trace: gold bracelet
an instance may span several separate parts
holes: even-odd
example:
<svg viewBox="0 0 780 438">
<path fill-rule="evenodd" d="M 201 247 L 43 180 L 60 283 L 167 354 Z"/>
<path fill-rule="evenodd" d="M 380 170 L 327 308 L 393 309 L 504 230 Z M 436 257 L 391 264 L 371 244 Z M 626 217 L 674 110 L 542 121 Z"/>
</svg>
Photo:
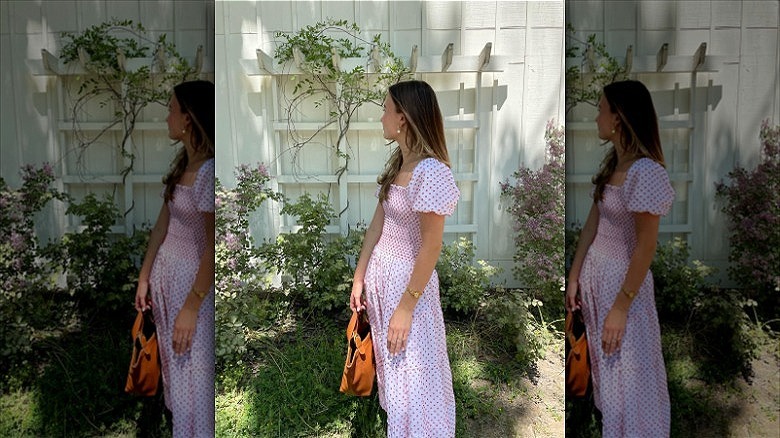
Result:
<svg viewBox="0 0 780 438">
<path fill-rule="evenodd" d="M 637 293 L 637 291 L 632 291 L 628 290 L 624 287 L 621 287 L 621 292 L 627 296 L 629 298 L 633 300 L 635 297 Z"/>
<path fill-rule="evenodd" d="M 209 292 L 209 290 L 199 290 L 195 288 L 195 286 L 194 285 L 191 289 L 191 293 L 193 293 L 197 296 L 202 300 L 204 299 Z"/>
<path fill-rule="evenodd" d="M 416 290 L 410 289 L 412 288 L 407 288 L 406 291 L 408 293 L 416 299 L 419 299 L 422 294 L 422 291 Z"/>
</svg>

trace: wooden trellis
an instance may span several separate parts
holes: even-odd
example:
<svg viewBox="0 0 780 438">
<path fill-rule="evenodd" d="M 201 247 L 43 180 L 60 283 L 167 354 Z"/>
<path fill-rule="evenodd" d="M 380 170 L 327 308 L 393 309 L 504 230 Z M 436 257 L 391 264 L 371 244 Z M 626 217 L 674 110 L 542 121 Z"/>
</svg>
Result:
<svg viewBox="0 0 780 438">
<path fill-rule="evenodd" d="M 684 172 L 678 169 L 670 169 L 670 180 L 677 189 L 684 188 L 685 193 L 678 193 L 677 203 L 682 196 L 686 204 L 684 214 L 678 214 L 677 217 L 684 217 L 685 221 L 675 220 L 673 207 L 672 223 L 662 223 L 658 232 L 668 234 L 682 234 L 688 238 L 693 231 L 694 227 L 692 220 L 696 203 L 692 198 L 691 189 L 697 177 L 697 165 L 701 160 L 703 141 L 715 88 L 710 80 L 706 87 L 697 87 L 697 73 L 716 73 L 724 63 L 735 63 L 736 59 L 729 57 L 706 55 L 707 45 L 703 41 L 692 55 L 669 55 L 669 43 L 662 44 L 655 56 L 633 56 L 633 46 L 627 46 L 625 57 L 616 59 L 622 63 L 630 78 L 641 80 L 646 83 L 654 76 L 663 75 L 686 74 L 689 79 L 689 89 L 684 91 L 676 81 L 672 90 L 654 90 L 652 86 L 648 86 L 656 101 L 659 93 L 671 93 L 672 112 L 668 114 L 659 114 L 659 126 L 663 136 L 664 131 L 683 130 L 687 132 L 688 146 Z M 575 134 L 581 131 L 595 131 L 595 124 L 590 117 L 586 120 L 567 120 L 566 129 Z M 588 187 L 591 183 L 592 173 L 567 173 L 566 184 L 578 187 Z M 585 65 L 585 75 L 594 70 L 596 64 L 593 51 L 586 49 L 582 59 L 569 60 L 570 64 Z M 579 147 L 570 145 L 567 148 L 567 161 L 576 162 Z M 667 156 L 667 163 L 677 161 L 676 151 L 672 151 L 671 157 Z M 705 93 L 703 106 L 698 100 L 701 92 Z M 661 112 L 657 101 L 656 110 Z"/>
<path fill-rule="evenodd" d="M 126 175 L 121 175 L 115 165 L 113 173 L 92 174 L 86 175 L 80 174 L 68 164 L 69 147 L 67 134 L 73 130 L 74 121 L 68 119 L 70 113 L 67 108 L 64 80 L 77 80 L 92 73 L 86 66 L 89 61 L 89 56 L 83 49 L 79 51 L 79 63 L 66 63 L 45 49 L 41 49 L 41 60 L 27 60 L 33 76 L 53 78 L 47 84 L 47 93 L 49 100 L 47 115 L 49 119 L 57 122 L 49 124 L 49 132 L 51 155 L 59 158 L 59 170 L 56 182 L 58 190 L 70 193 L 73 186 L 85 186 L 85 191 L 90 192 L 101 187 L 122 186 L 122 201 L 125 209 L 122 224 L 113 226 L 111 230 L 115 233 L 132 234 L 134 227 L 134 191 L 139 190 L 143 184 L 160 184 L 163 173 L 140 173 L 131 168 Z M 153 58 L 127 58 L 121 53 L 116 54 L 120 67 L 126 71 L 134 71 L 143 66 L 155 65 L 151 74 L 159 73 L 166 68 L 167 62 L 163 51 L 158 49 Z M 167 124 L 156 117 L 152 120 L 144 120 L 134 124 L 134 132 L 163 134 L 167 140 Z M 79 121 L 79 130 L 97 133 L 106 129 L 110 133 L 122 131 L 123 127 L 119 124 L 109 127 L 110 121 Z M 195 75 L 201 75 L 204 64 L 210 65 L 204 58 L 203 47 L 199 46 L 194 57 L 186 59 L 195 69 Z M 74 227 L 66 216 L 64 211 L 58 211 L 60 232 L 72 231 Z M 131 136 L 125 147 L 125 155 L 132 153 L 135 145 Z M 123 165 L 129 168 L 130 160 L 126 155 L 123 159 Z"/>
<path fill-rule="evenodd" d="M 494 80 L 491 87 L 482 87 L 482 73 L 501 72 L 510 61 L 509 57 L 492 55 L 492 43 L 487 42 L 478 55 L 454 55 L 454 43 L 449 43 L 440 55 L 422 56 L 417 45 L 412 46 L 408 56 L 400 58 L 416 78 L 424 74 L 475 74 L 475 84 L 473 93 L 460 81 L 458 93 L 458 118 L 444 121 L 445 131 L 457 131 L 462 135 L 463 131 L 474 130 L 473 156 L 466 158 L 458 153 L 459 160 L 452 163 L 456 182 L 462 190 L 469 189 L 476 193 L 486 189 L 479 187 L 478 162 L 480 149 L 491 146 L 480 144 L 479 130 L 489 129 L 491 133 L 491 138 L 495 138 L 493 115 L 499 104 L 498 82 Z M 271 77 L 271 91 L 274 104 L 272 128 L 275 156 L 279 157 L 284 149 L 284 133 L 289 129 L 280 102 L 280 93 L 284 93 L 282 80 L 291 76 L 310 74 L 304 69 L 305 59 L 300 51 L 293 51 L 294 62 L 280 64 L 274 58 L 258 48 L 255 59 L 244 59 L 240 61 L 247 76 Z M 376 182 L 377 173 L 353 173 L 348 169 L 341 175 L 319 173 L 302 175 L 285 172 L 281 160 L 276 159 L 275 167 L 275 182 L 283 193 L 286 186 L 313 184 L 337 185 L 338 206 L 348 206 L 350 188 L 359 184 L 371 184 Z M 492 207 L 480 204 L 483 200 L 476 196 L 470 212 L 456 211 L 457 223 L 445 225 L 445 233 L 462 233 L 476 235 L 479 225 L 475 220 L 477 209 Z M 368 56 L 359 58 L 340 58 L 334 55 L 334 68 L 349 71 L 359 65 L 367 66 L 367 73 L 377 73 L 383 64 L 376 48 Z M 350 131 L 382 133 L 379 120 L 350 122 Z M 337 130 L 337 126 L 326 126 L 324 121 L 295 121 L 295 129 L 309 131 L 326 130 Z M 340 214 L 338 225 L 327 226 L 327 232 L 345 234 L 349 226 L 347 214 Z M 472 120 L 464 114 L 465 98 L 472 100 L 468 104 L 474 106 L 474 116 Z M 296 227 L 282 219 L 277 228 L 281 232 L 295 231 Z M 480 111 L 484 93 L 489 93 L 491 104 L 490 111 Z M 466 160 L 471 164 L 469 171 L 457 171 L 469 166 L 462 165 Z M 450 145 L 451 155 L 454 148 Z"/>
</svg>

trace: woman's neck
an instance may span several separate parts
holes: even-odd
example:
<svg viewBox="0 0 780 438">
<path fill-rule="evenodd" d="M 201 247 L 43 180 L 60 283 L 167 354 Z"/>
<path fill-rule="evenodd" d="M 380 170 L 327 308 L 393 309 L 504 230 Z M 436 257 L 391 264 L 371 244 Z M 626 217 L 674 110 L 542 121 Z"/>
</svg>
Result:
<svg viewBox="0 0 780 438">
<path fill-rule="evenodd" d="M 183 145 L 184 145 L 188 160 L 190 163 L 202 160 L 204 154 L 197 152 L 191 144 L 188 138 L 187 140 L 182 140 Z"/>
<path fill-rule="evenodd" d="M 402 158 L 402 165 L 414 163 L 418 162 L 422 157 L 420 154 L 411 151 L 407 148 L 399 144 L 401 150 Z"/>
</svg>

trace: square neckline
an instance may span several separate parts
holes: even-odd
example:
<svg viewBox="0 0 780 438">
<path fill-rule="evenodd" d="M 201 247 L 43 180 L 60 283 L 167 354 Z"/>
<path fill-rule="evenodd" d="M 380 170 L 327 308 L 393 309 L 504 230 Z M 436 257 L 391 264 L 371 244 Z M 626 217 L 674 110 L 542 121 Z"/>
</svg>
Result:
<svg viewBox="0 0 780 438">
<path fill-rule="evenodd" d="M 186 185 L 178 183 L 177 182 L 176 187 L 191 188 L 193 188 L 197 180 L 200 175 L 200 173 L 203 168 L 209 161 L 214 159 L 214 157 L 211 157 L 211 158 L 204 160 L 201 164 L 196 172 L 196 175 L 194 180 L 193 181 L 192 185 Z"/>
<path fill-rule="evenodd" d="M 653 161 L 655 161 L 648 157 L 641 157 L 632 162 L 631 165 L 626 172 L 626 176 L 622 183 L 619 185 L 617 185 L 606 183 L 605 184 L 606 187 L 622 188 L 628 178 L 629 174 L 636 164 L 642 160 L 647 159 Z"/>
</svg>

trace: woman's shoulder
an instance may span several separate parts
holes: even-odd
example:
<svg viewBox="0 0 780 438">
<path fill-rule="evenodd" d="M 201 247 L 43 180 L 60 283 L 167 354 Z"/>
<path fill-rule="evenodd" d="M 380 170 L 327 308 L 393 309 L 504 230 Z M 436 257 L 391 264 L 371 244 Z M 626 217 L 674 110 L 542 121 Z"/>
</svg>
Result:
<svg viewBox="0 0 780 438">
<path fill-rule="evenodd" d="M 664 166 L 659 163 L 651 158 L 647 157 L 642 157 L 633 162 L 629 170 L 629 171 L 634 170 L 659 169 L 664 169 Z"/>
<path fill-rule="evenodd" d="M 434 157 L 428 157 L 421 160 L 416 166 L 413 173 L 421 172 L 421 173 L 442 171 L 446 169 L 446 170 L 450 170 L 448 166 Z"/>
<path fill-rule="evenodd" d="M 664 166 L 656 161 L 648 157 L 643 157 L 636 160 L 630 167 L 627 173 L 627 179 L 641 175 L 650 174 L 657 175 L 666 174 L 666 170 Z"/>
<path fill-rule="evenodd" d="M 198 170 L 198 174 L 199 176 L 204 174 L 213 176 L 215 172 L 215 158 L 211 157 L 203 162 Z"/>
<path fill-rule="evenodd" d="M 438 179 L 447 174 L 451 174 L 451 169 L 444 163 L 433 157 L 428 157 L 421 160 L 414 168 L 410 182 L 416 185 L 426 180 L 433 179 Z"/>
</svg>

